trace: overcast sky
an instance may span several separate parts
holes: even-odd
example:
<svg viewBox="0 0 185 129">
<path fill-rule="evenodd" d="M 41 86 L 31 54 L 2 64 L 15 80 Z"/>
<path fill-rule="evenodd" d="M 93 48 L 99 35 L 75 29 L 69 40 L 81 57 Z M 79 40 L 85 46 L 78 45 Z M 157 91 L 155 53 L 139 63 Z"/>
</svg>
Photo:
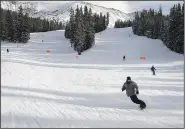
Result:
<svg viewBox="0 0 185 129">
<path fill-rule="evenodd" d="M 135 11 L 139 10 L 152 8 L 158 10 L 160 5 L 161 5 L 164 14 L 168 14 L 171 7 L 175 4 L 179 3 L 183 4 L 183 1 L 88 1 L 88 2 L 102 6 L 112 8 L 118 9 L 126 13 L 134 12 Z"/>
<path fill-rule="evenodd" d="M 182 0 L 180 1 L 86 1 L 84 2 L 88 2 L 93 4 L 102 6 L 110 8 L 114 8 L 122 11 L 126 13 L 130 13 L 136 11 L 138 11 L 144 9 L 148 9 L 150 8 L 158 10 L 160 6 L 160 4 L 163 10 L 163 14 L 169 14 L 169 11 L 171 7 L 175 4 L 179 3 L 183 4 L 183 1 Z M 42 1 L 45 2 L 58 3 L 62 3 L 71 2 L 69 1 Z"/>
</svg>

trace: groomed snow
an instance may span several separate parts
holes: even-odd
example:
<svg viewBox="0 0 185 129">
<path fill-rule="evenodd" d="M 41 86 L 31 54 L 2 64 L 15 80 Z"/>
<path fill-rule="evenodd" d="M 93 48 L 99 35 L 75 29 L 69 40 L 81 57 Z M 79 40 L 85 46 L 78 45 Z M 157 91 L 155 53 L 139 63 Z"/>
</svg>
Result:
<svg viewBox="0 0 185 129">
<path fill-rule="evenodd" d="M 131 28 L 115 29 L 110 28 L 100 33 L 96 34 L 96 43 L 93 48 L 84 52 L 77 59 L 76 54 L 70 46 L 69 41 L 64 38 L 64 31 L 54 31 L 42 33 L 32 33 L 30 41 L 26 44 L 21 44 L 5 43 L 1 43 L 1 127 L 15 127 L 19 128 L 26 127 L 40 127 L 44 128 L 49 127 L 101 127 L 144 128 L 148 127 L 157 128 L 180 128 L 184 127 L 184 80 L 183 76 L 184 64 L 184 56 L 173 52 L 166 48 L 160 40 L 155 40 L 133 35 Z M 132 103 L 125 93 L 121 93 L 121 88 L 127 76 L 131 76 L 134 81 L 138 83 L 140 93 L 138 97 L 146 102 L 148 109 L 141 111 L 138 110 L 138 105 Z M 152 75 L 150 68 L 153 64 L 156 68 L 156 76 Z M 140 60 L 139 56 L 146 56 L 146 60 Z M 126 61 L 122 60 L 124 53 L 126 56 Z M 8 47 L 11 53 L 5 52 Z M 46 50 L 51 50 L 51 53 L 46 53 Z"/>
</svg>

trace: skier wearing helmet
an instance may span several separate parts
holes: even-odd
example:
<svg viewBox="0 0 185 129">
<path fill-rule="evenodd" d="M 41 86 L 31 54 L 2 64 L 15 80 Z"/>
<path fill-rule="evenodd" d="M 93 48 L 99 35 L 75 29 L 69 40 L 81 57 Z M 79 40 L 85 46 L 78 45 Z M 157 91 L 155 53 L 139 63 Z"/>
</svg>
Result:
<svg viewBox="0 0 185 129">
<path fill-rule="evenodd" d="M 135 104 L 140 104 L 140 109 L 142 109 L 146 108 L 146 105 L 144 101 L 143 103 L 143 101 L 138 99 L 137 96 L 139 93 L 138 87 L 136 83 L 130 79 L 132 78 L 128 76 L 127 79 L 122 88 L 122 93 L 125 89 L 126 91 L 127 96 L 131 98 L 132 102 L 137 103 Z"/>
</svg>

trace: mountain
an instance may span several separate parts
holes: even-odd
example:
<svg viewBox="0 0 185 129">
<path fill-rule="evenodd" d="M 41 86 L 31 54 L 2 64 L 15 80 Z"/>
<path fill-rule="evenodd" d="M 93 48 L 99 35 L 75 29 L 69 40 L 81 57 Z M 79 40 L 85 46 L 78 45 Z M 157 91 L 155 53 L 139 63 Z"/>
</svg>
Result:
<svg viewBox="0 0 185 129">
<path fill-rule="evenodd" d="M 107 8 L 89 3 L 85 2 L 79 1 L 64 3 L 58 4 L 60 3 L 55 3 L 39 2 L 33 1 L 35 2 L 28 2 L 22 1 L 16 2 L 16 6 L 15 8 L 15 3 L 13 6 L 12 3 L 3 1 L 1 4 L 2 8 L 6 9 L 8 8 L 16 10 L 16 7 L 19 7 L 17 6 L 22 5 L 28 12 L 30 17 L 39 17 L 42 19 L 48 19 L 50 20 L 54 18 L 55 19 L 63 22 L 67 22 L 69 19 L 70 10 L 71 8 L 76 9 L 77 5 L 80 7 L 80 6 L 84 7 L 85 5 L 89 8 L 91 8 L 93 13 L 98 13 L 102 12 L 102 14 L 106 14 L 108 11 L 110 15 L 110 17 L 109 27 L 114 27 L 115 21 L 119 19 L 124 21 L 127 20 L 132 20 L 134 15 L 134 13 L 125 13 L 119 10 L 118 10 L 111 8 Z"/>
</svg>

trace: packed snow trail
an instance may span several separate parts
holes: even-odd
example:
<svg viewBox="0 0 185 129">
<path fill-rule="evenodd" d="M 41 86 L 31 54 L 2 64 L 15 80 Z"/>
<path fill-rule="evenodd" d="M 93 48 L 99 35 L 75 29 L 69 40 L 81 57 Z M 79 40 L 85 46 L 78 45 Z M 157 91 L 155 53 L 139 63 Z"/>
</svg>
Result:
<svg viewBox="0 0 185 129">
<path fill-rule="evenodd" d="M 105 127 L 142 128 L 151 127 L 182 128 L 184 125 L 184 82 L 183 78 L 184 60 L 184 56 L 170 51 L 164 46 L 160 40 L 155 40 L 133 35 L 131 28 L 126 28 L 122 29 L 108 29 L 100 33 L 96 34 L 96 43 L 93 48 L 84 52 L 76 60 L 76 52 L 73 51 L 68 40 L 64 38 L 64 31 L 54 31 L 42 33 L 33 33 L 28 44 L 21 44 L 5 43 L 1 43 L 1 127 L 44 127 Z M 142 112 L 138 110 L 139 105 L 133 104 L 126 94 L 121 92 L 121 88 L 127 76 L 131 76 L 133 80 L 137 82 L 140 90 L 139 98 L 146 102 L 148 108 Z M 153 65 L 157 68 L 156 76 L 153 76 L 149 68 Z M 140 60 L 139 56 L 146 56 L 146 60 Z M 122 60 L 123 55 L 126 55 L 126 61 Z M 46 53 L 46 50 L 50 50 L 52 53 Z M 6 53 L 8 47 L 10 52 Z"/>
</svg>

